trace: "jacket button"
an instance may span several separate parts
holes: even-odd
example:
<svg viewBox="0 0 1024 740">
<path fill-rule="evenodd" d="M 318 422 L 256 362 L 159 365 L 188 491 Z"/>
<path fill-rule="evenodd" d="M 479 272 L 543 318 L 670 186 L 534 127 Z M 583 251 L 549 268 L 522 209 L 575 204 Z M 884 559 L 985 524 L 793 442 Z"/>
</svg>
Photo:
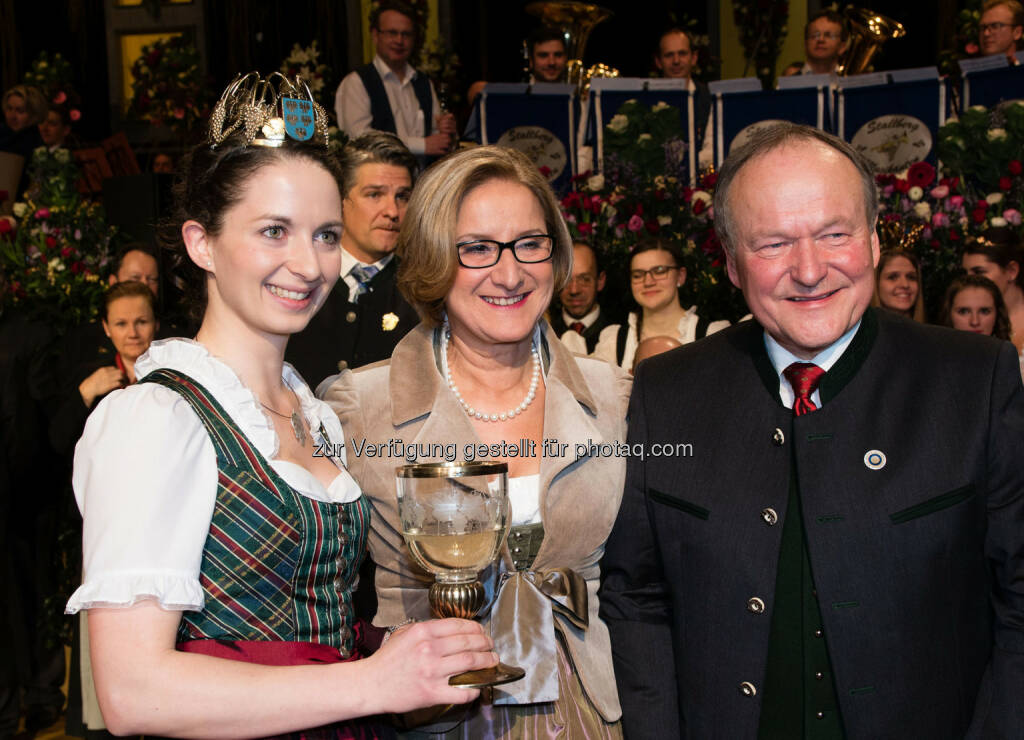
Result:
<svg viewBox="0 0 1024 740">
<path fill-rule="evenodd" d="M 512 553 L 517 555 L 521 553 L 521 548 L 517 547 L 516 547 L 512 549 Z"/>
<path fill-rule="evenodd" d="M 816 629 L 813 634 L 815 638 L 822 638 L 823 636 L 823 631 L 820 629 Z"/>
<path fill-rule="evenodd" d="M 815 715 L 817 719 L 824 719 L 825 715 L 825 713 L 821 711 L 818 711 Z"/>
<path fill-rule="evenodd" d="M 757 691 L 755 686 L 749 682 L 745 681 L 740 684 L 739 688 L 741 692 L 745 696 L 752 697 L 756 695 Z"/>
<path fill-rule="evenodd" d="M 785 437 L 783 432 L 780 428 L 776 428 L 773 433 L 772 437 L 772 441 L 775 446 L 782 446 L 785 441 Z"/>
<path fill-rule="evenodd" d="M 343 371 L 348 368 L 348 362 L 345 360 L 340 360 L 337 364 L 338 369 L 339 371 Z"/>
<path fill-rule="evenodd" d="M 778 521 L 778 517 L 777 513 L 774 509 L 769 507 L 762 510 L 761 516 L 765 523 L 771 526 L 775 525 Z"/>
<path fill-rule="evenodd" d="M 763 600 L 757 597 L 751 597 L 747 603 L 747 610 L 755 614 L 762 614 L 765 610 L 765 604 Z"/>
<path fill-rule="evenodd" d="M 823 680 L 824 676 L 822 672 L 816 672 L 814 675 L 815 680 L 819 681 Z"/>
<path fill-rule="evenodd" d="M 346 320 L 348 323 L 352 323 L 356 321 L 357 315 L 355 311 L 349 311 L 346 315 Z"/>
</svg>

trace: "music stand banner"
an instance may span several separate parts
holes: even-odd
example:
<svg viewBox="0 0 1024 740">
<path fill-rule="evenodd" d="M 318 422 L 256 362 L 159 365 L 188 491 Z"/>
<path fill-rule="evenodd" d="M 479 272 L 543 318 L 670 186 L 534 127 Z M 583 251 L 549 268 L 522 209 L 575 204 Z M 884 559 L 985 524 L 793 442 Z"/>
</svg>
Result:
<svg viewBox="0 0 1024 740">
<path fill-rule="evenodd" d="M 1000 68 L 971 71 L 961 63 L 963 74 L 962 92 L 963 108 L 980 105 L 990 108 L 1004 101 L 1024 99 L 1024 65 L 1004 66 Z"/>
<path fill-rule="evenodd" d="M 946 103 L 944 86 L 936 71 L 931 79 L 921 79 L 878 85 L 850 87 L 840 86 L 835 93 L 836 103 L 837 135 L 849 143 L 874 164 L 879 172 L 893 173 L 905 170 L 914 163 L 926 160 L 937 167 L 936 143 L 939 129 L 945 122 Z"/>
<path fill-rule="evenodd" d="M 687 80 L 674 79 L 624 78 L 598 78 L 591 81 L 586 142 L 591 145 L 596 145 L 596 165 L 599 170 L 604 170 L 604 144 L 605 128 L 612 120 L 623 104 L 632 100 L 651 108 L 661 104 L 672 106 L 678 112 L 681 128 L 686 137 L 683 143 L 690 182 L 694 181 L 696 174 L 697 142 L 695 132 L 695 99 Z"/>
<path fill-rule="evenodd" d="M 712 86 L 715 100 L 713 111 L 715 126 L 715 167 L 720 166 L 732 147 L 744 142 L 757 130 L 758 126 L 779 121 L 785 121 L 812 126 L 824 130 L 825 104 L 825 88 L 809 87 L 785 90 L 737 92 L 718 91 Z"/>
<path fill-rule="evenodd" d="M 486 85 L 479 97 L 478 120 L 478 140 L 482 145 L 493 144 L 518 149 L 526 154 L 546 176 L 556 192 L 567 190 L 576 169 L 576 133 L 578 106 L 575 86 L 566 84 L 538 83 L 531 85 L 515 83 L 494 83 Z"/>
</svg>

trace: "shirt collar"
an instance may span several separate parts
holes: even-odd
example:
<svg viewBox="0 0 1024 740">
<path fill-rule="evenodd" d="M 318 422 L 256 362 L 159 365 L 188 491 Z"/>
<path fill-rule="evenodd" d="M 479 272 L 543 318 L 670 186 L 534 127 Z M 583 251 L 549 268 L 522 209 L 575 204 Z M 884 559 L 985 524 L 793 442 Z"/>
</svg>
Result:
<svg viewBox="0 0 1024 740">
<path fill-rule="evenodd" d="M 381 270 L 385 268 L 394 257 L 394 253 L 389 253 L 379 260 L 373 263 L 366 263 L 359 260 L 342 247 L 341 250 L 341 261 L 340 276 L 344 278 L 351 272 L 352 268 L 358 265 L 367 266 L 371 264 Z"/>
<path fill-rule="evenodd" d="M 853 339 L 861 325 L 862 318 L 835 342 L 809 360 L 801 359 L 783 347 L 765 331 L 764 336 L 765 347 L 771 362 L 777 374 L 781 377 L 783 371 L 793 363 L 798 362 L 811 362 L 827 372 L 836 363 Z"/>
<path fill-rule="evenodd" d="M 382 78 L 390 77 L 403 85 L 410 82 L 416 77 L 417 73 L 416 69 L 406 62 L 406 73 L 404 79 L 400 79 L 379 55 L 374 55 L 373 64 Z"/>
<path fill-rule="evenodd" d="M 599 304 L 595 303 L 593 308 L 585 315 L 581 318 L 578 319 L 572 316 L 563 309 L 562 313 L 563 321 L 567 327 L 578 321 L 588 328 L 597 320 L 600 313 L 600 308 Z"/>
</svg>

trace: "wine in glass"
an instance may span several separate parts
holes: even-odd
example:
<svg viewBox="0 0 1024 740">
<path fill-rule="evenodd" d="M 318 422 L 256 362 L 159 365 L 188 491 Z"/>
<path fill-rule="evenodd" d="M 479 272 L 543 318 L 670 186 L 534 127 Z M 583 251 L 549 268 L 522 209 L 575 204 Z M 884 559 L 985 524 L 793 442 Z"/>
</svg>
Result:
<svg viewBox="0 0 1024 740">
<path fill-rule="evenodd" d="M 396 469 L 398 508 L 403 534 L 412 556 L 419 565 L 436 577 L 429 590 L 429 600 L 434 617 L 473 619 L 484 605 L 485 592 L 477 574 L 495 560 L 507 534 L 510 522 L 510 507 L 507 492 L 507 464 L 494 462 L 461 463 L 423 463 L 401 466 Z M 454 675 L 448 681 L 452 685 L 476 688 L 512 682 L 525 676 L 524 669 L 500 663 L 495 667 Z"/>
</svg>

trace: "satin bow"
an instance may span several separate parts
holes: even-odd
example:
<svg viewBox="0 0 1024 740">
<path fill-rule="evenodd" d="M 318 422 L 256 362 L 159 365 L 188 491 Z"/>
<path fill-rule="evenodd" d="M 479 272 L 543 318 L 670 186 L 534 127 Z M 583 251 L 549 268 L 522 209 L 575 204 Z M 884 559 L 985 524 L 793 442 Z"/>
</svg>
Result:
<svg viewBox="0 0 1024 740">
<path fill-rule="evenodd" d="M 580 574 L 568 568 L 503 573 L 498 596 L 491 612 L 491 632 L 497 653 L 505 663 L 522 667 L 527 671 L 523 679 L 494 689 L 494 704 L 519 704 L 556 701 L 559 696 L 555 631 L 574 628 L 582 631 L 588 628 L 588 596 L 586 580 Z M 554 613 L 562 616 L 564 620 L 555 620 Z"/>
</svg>

